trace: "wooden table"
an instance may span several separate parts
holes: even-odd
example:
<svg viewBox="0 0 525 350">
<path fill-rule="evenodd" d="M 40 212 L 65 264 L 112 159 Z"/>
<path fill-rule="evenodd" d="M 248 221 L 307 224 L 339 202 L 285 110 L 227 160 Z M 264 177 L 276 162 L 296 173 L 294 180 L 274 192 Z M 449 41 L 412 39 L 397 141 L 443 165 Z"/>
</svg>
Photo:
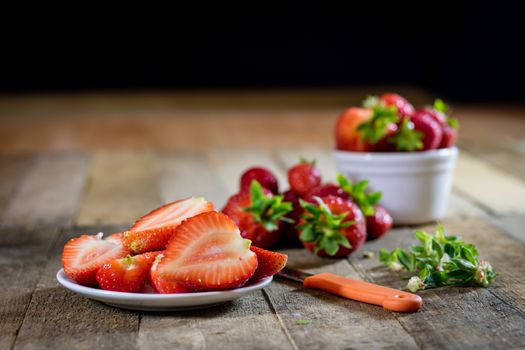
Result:
<svg viewBox="0 0 525 350">
<path fill-rule="evenodd" d="M 115 232 L 129 225 L 138 216 L 163 203 L 189 195 L 203 195 L 220 206 L 236 191 L 239 173 L 250 165 L 264 165 L 275 171 L 284 185 L 286 168 L 300 156 L 317 159 L 326 179 L 334 179 L 335 171 L 330 155 L 333 122 L 342 108 L 357 103 L 365 94 L 383 89 L 358 89 L 341 91 L 201 92 L 0 96 L 0 349 L 96 349 L 160 349 L 164 348 L 259 349 L 491 348 L 525 348 L 525 107 L 456 106 L 456 113 L 462 123 L 460 160 L 457 167 L 449 213 L 443 223 L 449 231 L 477 244 L 482 256 L 492 262 L 499 275 L 491 288 L 443 288 L 421 292 L 425 306 L 416 314 L 395 314 L 379 308 L 307 289 L 291 282 L 277 280 L 264 290 L 212 309 L 177 313 L 145 313 L 120 310 L 83 298 L 60 287 L 55 279 L 63 243 L 80 233 Z M 315 272 L 328 271 L 399 288 L 407 282 L 381 266 L 377 258 L 367 259 L 357 252 L 347 260 L 321 259 L 301 249 L 288 249 L 290 266 Z M 398 227 L 382 240 L 367 244 L 363 250 L 376 252 L 382 247 L 407 246 L 414 241 L 411 227 Z M 431 101 L 429 94 L 408 88 L 399 90 L 420 104 Z M 298 325 L 298 319 L 312 320 L 309 325 Z"/>
</svg>

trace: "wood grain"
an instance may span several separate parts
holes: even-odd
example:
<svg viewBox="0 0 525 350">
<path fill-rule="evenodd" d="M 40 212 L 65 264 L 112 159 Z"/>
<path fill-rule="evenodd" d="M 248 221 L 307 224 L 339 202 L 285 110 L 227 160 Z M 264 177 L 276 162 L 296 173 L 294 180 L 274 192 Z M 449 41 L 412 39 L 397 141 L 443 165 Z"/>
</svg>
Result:
<svg viewBox="0 0 525 350">
<path fill-rule="evenodd" d="M 0 349 L 9 349 L 14 342 L 23 321 L 34 290 L 38 280 L 45 269 L 47 261 L 49 250 L 57 238 L 58 230 L 54 229 L 44 229 L 40 228 L 36 231 L 29 231 L 21 229 L 10 228 L 0 230 L 0 273 L 1 277 L 0 282 Z"/>
<path fill-rule="evenodd" d="M 516 242 L 511 238 L 480 219 L 450 221 L 444 224 L 449 232 L 460 235 L 467 241 L 476 244 L 482 258 L 489 260 L 500 274 L 492 287 L 488 288 L 442 288 L 420 292 L 424 302 L 423 310 L 415 314 L 395 315 L 398 319 L 421 347 L 454 349 L 477 348 L 505 349 L 509 347 L 525 346 L 525 316 L 522 304 L 524 291 L 522 274 L 518 272 L 522 265 L 521 261 L 525 255 L 525 246 Z M 394 273 L 381 266 L 377 259 L 363 259 L 353 255 L 349 262 L 359 270 L 361 277 L 372 282 L 399 288 L 407 283 L 399 273 Z M 381 240 L 367 245 L 366 249 L 376 253 L 381 246 L 390 249 L 397 247 L 407 247 L 415 242 L 412 229 L 397 229 Z M 429 227 L 429 232 L 434 227 Z"/>
<path fill-rule="evenodd" d="M 481 205 L 496 214 L 500 214 L 519 213 L 525 211 L 525 183 L 514 177 L 462 151 L 459 157 L 456 171 L 454 179 L 454 187 L 462 193 L 476 201 Z"/>
<path fill-rule="evenodd" d="M 33 157 L 26 155 L 20 156 L 5 156 L 0 158 L 0 217 L 3 217 L 3 212 L 10 202 L 12 198 L 19 189 L 19 185 L 27 173 L 31 166 L 34 159 Z M 0 221 L 0 225 L 4 226 L 3 221 Z"/>
<path fill-rule="evenodd" d="M 11 199 L 2 216 L 3 226 L 28 227 L 70 225 L 74 214 L 77 208 L 80 196 L 85 182 L 88 160 L 86 156 L 75 154 L 58 154 L 56 155 L 43 155 L 37 158 L 25 175 L 17 192 L 11 195 Z"/>
<path fill-rule="evenodd" d="M 123 349 L 135 349 L 139 323 L 139 314 L 109 307 L 71 292 L 60 286 L 56 280 L 55 275 L 61 266 L 60 259 L 62 248 L 66 241 L 83 233 L 118 231 L 123 227 L 88 227 L 79 229 L 64 231 L 51 253 L 50 261 L 46 265 L 38 281 L 37 287 L 33 294 L 22 325 L 17 337 L 14 349 L 89 349 L 100 348 Z"/>
<path fill-rule="evenodd" d="M 101 225 L 120 225 L 124 226 L 132 224 L 136 219 L 152 210 L 161 204 L 157 187 L 157 169 L 154 155 L 150 152 L 139 152 L 124 151 L 115 153 L 107 152 L 96 153 L 93 157 L 88 180 L 84 195 L 75 223 L 80 226 Z"/>
</svg>

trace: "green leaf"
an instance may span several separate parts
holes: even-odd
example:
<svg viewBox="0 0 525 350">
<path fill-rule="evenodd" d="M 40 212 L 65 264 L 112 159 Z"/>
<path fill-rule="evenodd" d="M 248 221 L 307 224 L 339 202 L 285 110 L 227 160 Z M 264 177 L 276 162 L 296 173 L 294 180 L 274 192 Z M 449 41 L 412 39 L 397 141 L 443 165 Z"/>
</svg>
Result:
<svg viewBox="0 0 525 350">
<path fill-rule="evenodd" d="M 459 122 L 456 118 L 450 117 L 448 117 L 446 121 L 447 124 L 454 129 L 459 129 Z"/>
<path fill-rule="evenodd" d="M 313 322 L 310 320 L 304 319 L 300 319 L 296 321 L 296 324 L 299 325 L 304 326 L 302 325 L 307 325 Z"/>
<path fill-rule="evenodd" d="M 363 107 L 372 109 L 373 108 L 379 105 L 379 99 L 377 96 L 369 95 L 371 96 L 367 96 L 367 97 L 362 103 Z"/>
<path fill-rule="evenodd" d="M 358 206 L 365 216 L 373 216 L 375 213 L 375 205 L 378 203 L 382 196 L 381 192 L 372 192 L 370 193 L 366 191 L 368 186 L 368 180 L 361 180 L 355 184 L 349 179 L 340 173 L 338 173 L 336 178 L 339 185 L 352 199 Z"/>
<path fill-rule="evenodd" d="M 262 187 L 258 181 L 252 180 L 250 187 L 250 206 L 242 208 L 242 210 L 252 215 L 254 219 L 264 227 L 268 231 L 274 231 L 278 229 L 278 222 L 283 221 L 290 222 L 291 219 L 284 217 L 293 210 L 293 204 L 290 202 L 284 201 L 284 195 L 266 195 L 264 192 Z"/>
<path fill-rule="evenodd" d="M 445 286 L 489 286 L 497 275 L 489 263 L 478 259 L 478 252 L 475 245 L 462 241 L 458 236 L 448 236 L 439 224 L 434 235 L 419 230 L 415 232 L 415 236 L 419 242 L 419 245 L 412 245 L 408 252 L 398 247 L 391 252 L 381 249 L 379 253 L 379 259 L 383 264 L 393 267 L 400 267 L 413 274 L 407 287 L 416 291 L 422 288 L 433 288 Z"/>
<path fill-rule="evenodd" d="M 347 219 L 349 213 L 345 212 L 341 214 L 336 214 L 332 213 L 328 206 L 324 203 L 322 199 L 318 197 L 313 197 L 317 204 L 310 203 L 300 199 L 300 204 L 304 210 L 302 217 L 304 223 L 296 227 L 301 232 L 299 238 L 305 242 L 314 244 L 314 252 L 316 253 L 323 249 L 330 256 L 336 255 L 341 247 L 351 248 L 351 244 L 344 234 L 347 228 L 355 224 L 354 221 Z"/>
<path fill-rule="evenodd" d="M 440 99 L 437 99 L 434 101 L 433 108 L 436 110 L 445 114 L 447 114 L 449 109 L 449 107 L 444 101 Z"/>
</svg>

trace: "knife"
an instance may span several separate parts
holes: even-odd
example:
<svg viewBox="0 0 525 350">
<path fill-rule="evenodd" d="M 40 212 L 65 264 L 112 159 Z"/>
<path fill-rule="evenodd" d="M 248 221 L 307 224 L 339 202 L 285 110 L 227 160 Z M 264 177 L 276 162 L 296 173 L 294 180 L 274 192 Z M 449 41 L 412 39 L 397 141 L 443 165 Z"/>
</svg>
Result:
<svg viewBox="0 0 525 350">
<path fill-rule="evenodd" d="M 312 274 L 286 267 L 277 274 L 277 276 L 298 282 L 303 283 L 305 288 L 318 289 L 336 295 L 362 302 L 382 306 L 384 309 L 397 312 L 414 312 L 420 309 L 423 302 L 420 296 L 410 293 L 382 286 L 329 273 Z"/>
</svg>

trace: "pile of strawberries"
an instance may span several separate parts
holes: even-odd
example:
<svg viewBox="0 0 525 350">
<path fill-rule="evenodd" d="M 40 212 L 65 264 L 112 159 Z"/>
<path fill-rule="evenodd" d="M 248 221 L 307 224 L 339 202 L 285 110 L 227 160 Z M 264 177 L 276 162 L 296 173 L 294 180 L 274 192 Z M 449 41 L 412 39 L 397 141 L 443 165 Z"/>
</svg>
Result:
<svg viewBox="0 0 525 350">
<path fill-rule="evenodd" d="M 102 232 L 96 235 L 85 235 L 69 240 L 64 247 L 62 255 L 62 265 L 67 276 L 81 285 L 93 287 L 97 286 L 106 290 L 125 292 L 183 293 L 233 289 L 275 274 L 286 265 L 287 255 L 268 251 L 251 245 L 250 241 L 241 237 L 239 228 L 228 216 L 215 210 L 213 204 L 201 198 L 192 197 L 168 204 L 157 209 L 142 217 L 127 231 L 113 234 L 104 240 Z"/>
<path fill-rule="evenodd" d="M 237 224 L 243 237 L 251 240 L 254 245 L 264 248 L 271 248 L 279 242 L 286 244 L 300 244 L 319 256 L 344 257 L 359 249 L 367 239 L 376 239 L 387 233 L 393 223 L 392 218 L 385 209 L 378 205 L 381 196 L 380 192 L 370 193 L 366 191 L 368 184 L 366 180 L 354 183 L 339 173 L 336 184 L 330 183 L 322 184 L 321 172 L 313 163 L 302 161 L 287 170 L 290 189 L 280 194 L 276 176 L 266 168 L 254 167 L 247 170 L 241 176 L 239 193 L 232 195 L 221 211 L 227 215 Z"/>
<path fill-rule="evenodd" d="M 378 97 L 372 96 L 363 101 L 363 107 L 353 107 L 344 111 L 337 121 L 335 130 L 336 146 L 338 150 L 365 152 L 406 152 L 431 150 L 441 148 L 448 148 L 454 146 L 458 136 L 458 123 L 456 119 L 448 116 L 448 107 L 442 100 L 437 99 L 432 106 L 424 107 L 416 110 L 405 98 L 393 93 L 388 93 Z"/>
</svg>

